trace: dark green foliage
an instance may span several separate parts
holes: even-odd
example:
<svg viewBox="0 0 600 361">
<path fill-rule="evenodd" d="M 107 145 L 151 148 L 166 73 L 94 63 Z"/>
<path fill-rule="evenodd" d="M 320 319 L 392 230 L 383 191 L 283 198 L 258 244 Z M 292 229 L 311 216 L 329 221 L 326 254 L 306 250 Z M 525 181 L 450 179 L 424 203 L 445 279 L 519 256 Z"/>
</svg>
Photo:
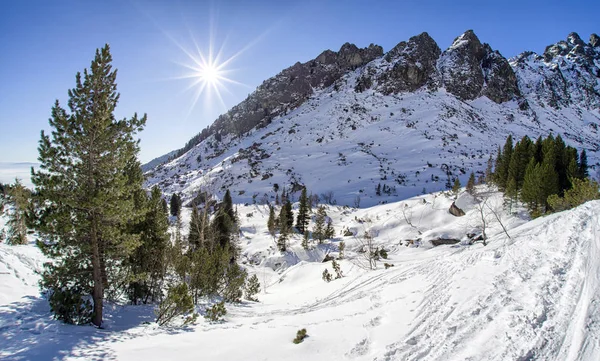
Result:
<svg viewBox="0 0 600 361">
<path fill-rule="evenodd" d="M 297 334 L 294 340 L 293 341 L 294 344 L 298 344 L 302 342 L 303 342 L 304 339 L 308 337 L 307 332 L 307 330 L 303 328 L 303 329 L 297 331 Z"/>
<path fill-rule="evenodd" d="M 277 246 L 279 251 L 282 252 L 286 252 L 287 250 L 287 244 L 288 234 L 283 232 L 281 232 L 279 237 L 277 241 Z"/>
<path fill-rule="evenodd" d="M 287 236 L 291 232 L 293 224 L 293 213 L 291 203 L 290 201 L 286 200 L 283 205 L 280 211 L 279 218 L 278 217 L 279 223 L 280 233 Z"/>
<path fill-rule="evenodd" d="M 120 271 L 132 253 L 139 245 L 139 235 L 132 234 L 130 225 L 139 219 L 139 212 L 135 205 L 135 200 L 143 181 L 139 163 L 136 158 L 139 150 L 136 134 L 143 129 L 147 117 L 116 120 L 114 113 L 119 97 L 116 88 L 116 71 L 111 67 L 112 58 L 107 45 L 98 51 L 89 71 L 85 69 L 83 75 L 77 74 L 75 88 L 69 91 L 69 113 L 56 101 L 51 113 L 50 125 L 52 132 L 50 137 L 42 131 L 38 149 L 39 153 L 40 170 L 32 173 L 32 181 L 36 188 L 36 210 L 32 224 L 43 241 L 38 243 L 43 253 L 53 259 L 53 264 L 46 267 L 42 275 L 42 285 L 54 283 L 53 278 L 62 280 L 56 285 L 66 291 L 93 296 L 93 306 L 92 321 L 97 327 L 102 325 L 103 301 L 106 295 L 125 283 Z"/>
<path fill-rule="evenodd" d="M 173 193 L 170 199 L 170 214 L 175 217 L 179 216 L 182 204 L 182 201 L 180 197 L 177 193 Z"/>
<path fill-rule="evenodd" d="M 487 183 L 492 183 L 493 181 L 493 161 L 491 153 L 490 156 L 488 160 L 485 173 L 485 177 L 484 181 Z"/>
<path fill-rule="evenodd" d="M 548 196 L 555 194 L 562 197 L 563 193 L 572 187 L 573 180 L 581 175 L 581 163 L 578 159 L 577 149 L 566 145 L 560 136 L 554 137 L 550 135 L 546 138 L 539 137 L 534 143 L 526 136 L 516 143 L 511 152 L 509 145 L 513 142 L 507 138 L 507 143 L 504 148 L 504 153 L 500 154 L 496 161 L 496 173 L 494 173 L 494 179 L 498 186 L 505 191 L 505 195 L 508 204 L 512 205 L 515 200 L 520 199 L 524 202 L 535 217 L 549 211 Z M 507 160 L 506 155 L 507 151 L 512 154 L 507 166 L 505 179 L 502 174 Z"/>
<path fill-rule="evenodd" d="M 206 312 L 204 316 L 208 321 L 213 322 L 217 322 L 222 321 L 227 312 L 225 307 L 225 303 L 223 301 L 213 305 L 213 306 L 207 309 L 206 308 Z"/>
<path fill-rule="evenodd" d="M 156 320 L 159 326 L 168 325 L 174 321 L 177 317 L 183 317 L 184 319 L 183 325 L 186 325 L 195 322 L 198 316 L 194 309 L 194 304 L 186 283 L 181 283 L 168 289 L 167 297 L 162 301 L 155 311 L 157 317 Z"/>
<path fill-rule="evenodd" d="M 221 294 L 224 300 L 225 301 L 231 303 L 239 303 L 242 301 L 243 291 L 246 281 L 247 276 L 247 272 L 241 267 L 237 263 L 232 263 L 227 267 L 224 279 L 225 283 L 222 288 Z"/>
<path fill-rule="evenodd" d="M 460 180 L 457 178 L 455 178 L 453 184 L 452 189 L 452 193 L 453 191 L 454 195 L 458 195 L 459 191 L 460 191 L 461 185 Z"/>
<path fill-rule="evenodd" d="M 245 291 L 246 299 L 253 301 L 258 302 L 258 300 L 255 296 L 260 292 L 260 284 L 257 276 L 254 274 L 253 276 L 249 278 L 247 282 L 245 287 Z"/>
<path fill-rule="evenodd" d="M 548 198 L 548 203 L 553 211 L 562 211 L 576 207 L 590 200 L 600 199 L 600 187 L 598 183 L 588 178 L 582 180 L 575 178 L 573 180 L 573 187 L 564 193 L 564 197 L 560 197 L 556 194 L 552 195 Z"/>
<path fill-rule="evenodd" d="M 501 190 L 505 188 L 508 176 L 509 166 L 513 151 L 513 142 L 512 135 L 509 135 L 505 143 L 502 153 L 499 153 L 496 163 L 495 182 Z"/>
<path fill-rule="evenodd" d="M 471 173 L 466 186 L 466 190 L 469 194 L 473 195 L 474 194 L 475 186 L 475 175 L 472 171 Z"/>
<path fill-rule="evenodd" d="M 315 223 L 312 234 L 314 239 L 318 240 L 319 244 L 323 243 L 324 240 L 327 239 L 326 229 L 326 225 L 327 215 L 324 206 L 319 206 L 316 215 L 315 219 Z"/>
<path fill-rule="evenodd" d="M 581 152 L 579 159 L 578 176 L 579 179 L 584 179 L 588 177 L 589 177 L 588 168 L 587 156 L 586 151 L 584 148 Z"/>
<path fill-rule="evenodd" d="M 48 297 L 50 308 L 54 318 L 69 324 L 82 325 L 88 324 L 92 316 L 92 305 L 90 301 L 89 296 L 86 292 L 78 288 L 72 288 L 53 287 L 48 284 L 44 284 L 44 288 L 48 291 Z"/>
<path fill-rule="evenodd" d="M 307 229 L 309 222 L 309 200 L 307 195 L 306 186 L 302 190 L 301 195 L 299 201 L 299 206 L 298 213 L 296 221 L 296 227 L 300 233 L 304 234 Z"/>
<path fill-rule="evenodd" d="M 388 254 L 386 250 L 383 248 L 382 247 L 379 251 L 379 257 L 383 259 L 387 259 L 388 258 Z"/>
<path fill-rule="evenodd" d="M 128 264 L 131 272 L 131 280 L 128 289 L 129 300 L 134 304 L 153 302 L 160 298 L 162 290 L 162 282 L 166 273 L 167 263 L 167 254 L 169 245 L 168 222 L 168 215 L 163 206 L 161 191 L 155 185 L 152 189 L 149 199 L 143 192 L 143 207 L 145 214 L 141 222 L 136 225 L 134 231 L 140 235 L 140 243 L 138 247 L 130 257 Z"/>
<path fill-rule="evenodd" d="M 276 231 L 276 223 L 274 207 L 273 206 L 269 206 L 269 214 L 267 226 L 269 232 L 274 238 Z"/>
</svg>

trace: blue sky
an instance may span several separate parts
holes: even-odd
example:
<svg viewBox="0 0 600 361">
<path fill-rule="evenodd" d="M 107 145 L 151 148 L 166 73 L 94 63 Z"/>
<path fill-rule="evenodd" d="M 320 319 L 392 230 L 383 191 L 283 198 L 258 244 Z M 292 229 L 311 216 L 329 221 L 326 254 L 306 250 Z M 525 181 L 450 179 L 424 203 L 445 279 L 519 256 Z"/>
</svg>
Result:
<svg viewBox="0 0 600 361">
<path fill-rule="evenodd" d="M 598 18 L 600 2 L 596 1 L 365 1 L 213 1 L 69 0 L 43 1 L 25 0 L 16 2 L 0 1 L 0 162 L 36 161 L 40 129 L 48 129 L 49 110 L 56 98 L 66 107 L 67 90 L 73 87 L 76 73 L 89 65 L 97 48 L 109 43 L 118 73 L 117 82 L 121 97 L 116 113 L 119 118 L 131 116 L 135 112 L 148 114 L 148 123 L 141 135 L 141 160 L 145 162 L 183 145 L 187 140 L 214 121 L 217 116 L 241 101 L 266 79 L 298 61 L 304 62 L 315 57 L 326 49 L 338 50 L 343 43 L 351 42 L 362 48 L 374 42 L 387 50 L 411 36 L 427 31 L 444 50 L 454 38 L 470 28 L 482 39 L 508 58 L 526 50 L 542 53 L 545 46 L 566 38 L 569 32 L 576 31 L 586 42 L 592 32 L 600 33 Z M 189 79 L 175 79 L 190 73 L 183 64 L 192 64 L 183 49 L 195 53 L 196 45 L 207 55 L 211 38 L 216 50 L 222 47 L 222 60 L 237 55 L 227 66 L 227 77 L 244 85 L 228 83 L 222 91 L 223 103 L 205 93 L 193 107 L 195 88 L 187 89 L 193 82 Z"/>
</svg>

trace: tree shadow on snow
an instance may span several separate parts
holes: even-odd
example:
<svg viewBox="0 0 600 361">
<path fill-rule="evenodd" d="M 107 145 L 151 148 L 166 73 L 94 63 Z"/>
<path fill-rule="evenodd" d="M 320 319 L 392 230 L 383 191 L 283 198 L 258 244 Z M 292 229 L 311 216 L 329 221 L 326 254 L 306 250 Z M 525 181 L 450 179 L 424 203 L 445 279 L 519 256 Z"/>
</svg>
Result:
<svg viewBox="0 0 600 361">
<path fill-rule="evenodd" d="M 80 326 L 68 325 L 53 319 L 47 300 L 43 298 L 29 296 L 18 302 L 0 306 L 0 359 L 4 361 L 12 361 L 29 360 L 33 361 L 50 360 L 58 360 L 68 357 L 77 357 L 87 360 L 117 360 L 116 356 L 103 344 L 136 337 L 138 333 L 127 332 L 140 325 L 154 321 L 153 306 L 117 306 L 109 305 L 105 306 L 105 329 L 100 329 L 90 326 Z"/>
</svg>

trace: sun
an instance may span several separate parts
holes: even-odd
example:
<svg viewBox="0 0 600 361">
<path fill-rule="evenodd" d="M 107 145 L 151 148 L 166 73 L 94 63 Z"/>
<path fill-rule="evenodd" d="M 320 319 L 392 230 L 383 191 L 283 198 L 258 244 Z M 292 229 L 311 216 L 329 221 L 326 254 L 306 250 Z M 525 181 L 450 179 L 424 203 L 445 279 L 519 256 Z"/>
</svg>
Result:
<svg viewBox="0 0 600 361">
<path fill-rule="evenodd" d="M 220 85 L 220 81 L 223 76 L 220 71 L 218 67 L 211 64 L 208 64 L 200 68 L 198 72 L 198 76 L 201 80 L 201 81 L 206 83 L 211 86 Z"/>
<path fill-rule="evenodd" d="M 238 57 L 244 49 L 230 57 L 223 59 L 223 46 L 215 54 L 214 50 L 214 44 L 209 43 L 207 52 L 201 51 L 198 43 L 193 39 L 194 48 L 189 49 L 179 44 L 175 39 L 171 38 L 174 44 L 178 46 L 188 58 L 188 62 L 175 62 L 189 71 L 185 74 L 175 79 L 187 79 L 191 81 L 187 88 L 182 91 L 186 92 L 192 90 L 194 93 L 192 102 L 188 111 L 188 115 L 192 112 L 201 97 L 204 99 L 205 107 L 210 108 L 220 107 L 221 110 L 227 110 L 223 97 L 223 92 L 231 93 L 227 86 L 234 85 L 241 85 L 247 87 L 246 85 L 230 78 L 230 74 L 235 71 L 229 67 L 234 59 Z"/>
</svg>

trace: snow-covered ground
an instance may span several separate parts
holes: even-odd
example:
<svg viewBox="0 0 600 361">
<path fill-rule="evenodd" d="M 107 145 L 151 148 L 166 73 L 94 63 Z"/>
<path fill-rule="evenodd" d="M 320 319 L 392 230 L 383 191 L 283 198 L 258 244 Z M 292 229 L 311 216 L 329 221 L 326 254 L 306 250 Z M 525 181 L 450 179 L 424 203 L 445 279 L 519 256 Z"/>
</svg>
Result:
<svg viewBox="0 0 600 361">
<path fill-rule="evenodd" d="M 467 233 L 480 231 L 480 214 L 476 201 L 464 194 L 455 202 L 468 212 L 459 218 L 447 214 L 452 199 L 437 193 L 369 208 L 327 207 L 336 229 L 337 238 L 308 252 L 301 249 L 299 235 L 292 239 L 289 253 L 282 255 L 275 250 L 275 241 L 266 231 L 267 208 L 259 205 L 238 206 L 242 227 L 241 245 L 245 264 L 250 273 L 256 273 L 263 287 L 258 301 L 229 306 L 225 322 L 212 325 L 201 318 L 196 325 L 181 329 L 162 329 L 154 324 L 151 306 L 107 306 L 106 329 L 64 325 L 52 320 L 46 303 L 35 286 L 43 258 L 33 245 L 14 247 L 0 245 L 0 360 L 13 360 L 273 360 L 600 360 L 600 201 L 590 202 L 576 209 L 530 221 L 523 218 L 518 208 L 514 214 L 498 213 L 508 232 L 508 237 L 491 213 L 487 211 L 489 244 L 468 245 L 466 239 L 456 245 L 432 247 L 429 240 L 437 238 L 461 238 Z M 368 231 L 375 236 L 375 244 L 388 250 L 390 268 L 383 268 L 383 260 L 374 271 L 365 269 L 357 250 L 361 237 L 339 235 L 345 228 L 358 235 Z M 347 244 L 346 259 L 339 262 L 345 277 L 326 283 L 320 277 L 326 267 L 332 272 L 331 263 L 318 262 L 327 252 L 337 256 L 338 245 L 343 239 Z M 488 192 L 488 209 L 501 210 L 501 195 Z M 306 328 L 309 337 L 298 346 L 291 341 L 300 328 Z"/>
</svg>

